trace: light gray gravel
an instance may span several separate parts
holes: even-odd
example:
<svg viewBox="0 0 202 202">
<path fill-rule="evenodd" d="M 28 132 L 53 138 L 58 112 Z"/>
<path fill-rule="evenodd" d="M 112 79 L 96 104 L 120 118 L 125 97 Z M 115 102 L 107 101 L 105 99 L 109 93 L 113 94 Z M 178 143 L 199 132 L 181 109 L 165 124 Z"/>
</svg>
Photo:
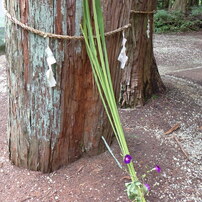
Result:
<svg viewBox="0 0 202 202">
<path fill-rule="evenodd" d="M 154 49 L 155 55 L 157 62 L 159 68 L 160 74 L 164 75 L 164 74 L 186 69 L 191 68 L 197 68 L 202 67 L 202 32 L 198 32 L 198 34 L 194 34 L 190 33 L 191 34 L 175 35 L 171 34 L 161 35 L 155 35 L 154 38 Z"/>
<path fill-rule="evenodd" d="M 170 125 L 175 125 L 177 119 L 181 126 L 181 129 L 167 136 L 163 135 L 163 131 L 157 130 L 155 134 L 157 139 L 158 139 L 162 142 L 173 146 L 173 148 L 180 149 L 173 136 L 176 136 L 180 142 L 182 148 L 188 155 L 188 159 L 175 156 L 173 158 L 176 168 L 175 172 L 177 172 L 178 176 L 177 178 L 172 176 L 172 172 L 166 175 L 165 172 L 163 176 L 166 180 L 167 188 L 155 194 L 159 196 L 162 202 L 178 201 L 173 193 L 173 190 L 178 190 L 178 198 L 182 198 L 179 202 L 202 202 L 202 130 L 199 129 L 198 120 L 201 120 L 201 127 L 202 125 L 202 86 L 196 82 L 192 76 L 192 71 L 197 69 L 201 74 L 202 70 L 202 32 L 198 33 L 178 35 L 155 35 L 154 46 L 155 55 L 159 69 L 159 71 L 164 81 L 171 82 L 178 90 L 184 98 L 184 101 L 181 101 L 182 109 L 175 109 L 180 112 L 176 117 L 170 117 Z M 180 78 L 180 73 L 185 71 L 187 70 L 190 79 Z M 182 110 L 185 105 L 191 109 L 192 113 L 188 114 L 188 112 Z M 177 96 L 177 92 L 173 91 L 173 100 Z M 170 75 L 175 72 L 179 72 L 176 76 Z M 196 111 L 192 105 L 199 106 Z M 185 118 L 183 117 L 190 117 L 186 119 L 186 123 L 184 122 Z M 165 116 L 170 116 L 169 112 Z"/>
</svg>

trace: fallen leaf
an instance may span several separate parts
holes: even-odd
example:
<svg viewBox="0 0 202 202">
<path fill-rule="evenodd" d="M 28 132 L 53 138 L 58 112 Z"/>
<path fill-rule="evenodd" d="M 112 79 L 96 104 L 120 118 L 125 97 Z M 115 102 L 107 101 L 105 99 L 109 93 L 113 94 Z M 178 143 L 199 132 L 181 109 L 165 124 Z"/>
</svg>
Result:
<svg viewBox="0 0 202 202">
<path fill-rule="evenodd" d="M 77 174 L 81 172 L 85 166 L 82 166 L 78 169 Z"/>
<path fill-rule="evenodd" d="M 183 148 L 181 144 L 176 136 L 173 137 L 179 146 L 181 150 L 187 158 L 188 160 L 189 158 L 189 157 L 187 153 Z"/>
<path fill-rule="evenodd" d="M 135 129 L 132 128 L 125 128 L 126 131 L 131 131 Z"/>
<path fill-rule="evenodd" d="M 171 128 L 171 129 L 164 133 L 164 135 L 166 135 L 170 134 L 180 128 L 180 124 L 179 123 L 175 125 Z"/>
<path fill-rule="evenodd" d="M 38 191 L 37 191 L 33 193 L 32 192 L 32 197 L 40 197 L 41 195 L 42 194 Z"/>
<path fill-rule="evenodd" d="M 102 169 L 103 168 L 99 167 L 93 170 L 92 171 L 92 172 L 96 172 L 97 173 L 101 171 Z"/>
<path fill-rule="evenodd" d="M 83 186 L 88 182 L 85 182 L 81 184 L 78 186 Z"/>
<path fill-rule="evenodd" d="M 198 130 L 202 130 L 202 126 L 198 128 L 200 129 Z"/>
<path fill-rule="evenodd" d="M 131 177 L 129 176 L 125 176 L 121 178 L 121 182 L 123 180 L 131 180 Z"/>
</svg>

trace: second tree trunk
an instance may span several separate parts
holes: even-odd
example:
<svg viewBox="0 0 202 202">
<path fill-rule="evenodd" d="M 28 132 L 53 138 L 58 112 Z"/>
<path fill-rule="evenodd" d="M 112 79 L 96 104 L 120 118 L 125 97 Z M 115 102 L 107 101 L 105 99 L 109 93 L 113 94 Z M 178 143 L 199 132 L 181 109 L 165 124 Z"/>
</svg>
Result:
<svg viewBox="0 0 202 202">
<path fill-rule="evenodd" d="M 123 73 L 124 74 L 122 79 L 121 92 L 120 102 L 121 106 L 125 108 L 128 107 L 132 108 L 136 106 L 142 106 L 152 95 L 164 92 L 165 87 L 160 77 L 157 67 L 153 51 L 153 14 L 137 13 L 131 13 L 131 20 L 132 28 L 129 32 L 127 37 L 128 41 L 127 43 L 129 60 L 128 64 Z M 143 0 L 141 3 L 136 1 L 134 2 L 132 7 L 134 11 L 154 11 L 156 8 L 156 1 L 152 0 L 152 1 Z"/>
</svg>

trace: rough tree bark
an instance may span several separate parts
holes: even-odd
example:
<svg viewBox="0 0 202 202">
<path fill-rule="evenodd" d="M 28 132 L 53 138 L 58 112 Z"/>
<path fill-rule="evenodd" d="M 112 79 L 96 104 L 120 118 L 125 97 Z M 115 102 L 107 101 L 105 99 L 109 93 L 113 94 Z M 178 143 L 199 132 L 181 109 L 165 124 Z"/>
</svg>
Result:
<svg viewBox="0 0 202 202">
<path fill-rule="evenodd" d="M 190 0 L 175 0 L 172 6 L 171 10 L 178 11 L 183 12 L 181 13 L 187 14 L 187 13 L 189 6 Z"/>
<path fill-rule="evenodd" d="M 129 61 L 127 66 L 124 71 L 123 76 L 121 88 L 121 92 L 120 103 L 122 107 L 129 107 L 142 106 L 145 102 L 148 99 L 154 94 L 160 93 L 164 91 L 165 87 L 161 79 L 159 74 L 154 56 L 153 49 L 153 39 L 152 41 L 153 33 L 153 14 L 143 14 L 131 13 L 131 19 L 132 29 L 128 33 L 128 43 L 127 41 Z M 152 11 L 156 9 L 156 1 L 152 0 L 153 1 L 142 0 L 144 1 L 134 1 L 132 6 L 133 10 L 140 11 Z"/>
<path fill-rule="evenodd" d="M 164 4 L 163 5 L 164 9 L 169 9 L 170 4 L 170 0 L 164 0 Z"/>
<path fill-rule="evenodd" d="M 160 9 L 169 9 L 170 4 L 170 0 L 158 0 L 157 2 L 159 10 Z"/>
<path fill-rule="evenodd" d="M 195 6 L 199 6 L 199 2 L 200 4 L 199 0 L 175 0 L 173 4 L 170 9 L 170 10 L 179 11 L 185 14 L 185 15 L 188 14 L 188 10 L 189 11 L 191 7 Z"/>
<path fill-rule="evenodd" d="M 195 6 L 199 6 L 199 0 L 190 0 L 189 3 L 189 5 L 190 7 Z"/>
<path fill-rule="evenodd" d="M 103 151 L 104 147 L 100 137 L 103 135 L 109 143 L 112 141 L 112 131 L 106 116 L 94 82 L 90 65 L 86 52 L 84 42 L 80 41 L 49 39 L 49 42 L 44 38 L 28 32 L 13 24 L 7 19 L 6 47 L 7 47 L 9 97 L 9 113 L 8 136 L 10 159 L 15 165 L 33 170 L 45 172 L 50 172 L 79 158 L 83 153 L 92 154 L 97 154 Z M 80 25 L 82 18 L 82 0 L 51 0 L 47 1 L 35 0 L 6 0 L 7 7 L 12 16 L 20 20 L 24 23 L 39 30 L 52 33 L 70 35 L 80 35 Z M 106 25 L 106 31 L 110 31 L 116 29 L 129 23 L 129 12 L 132 0 L 116 0 L 114 1 L 102 0 Z M 109 53 L 109 59 L 116 96 L 119 94 L 120 78 L 119 62 L 117 60 L 120 50 L 122 37 L 121 32 L 107 38 L 107 42 Z M 57 86 L 53 88 L 48 88 L 45 74 L 48 69 L 45 51 L 48 44 L 56 57 L 57 63 L 53 69 L 57 82 Z"/>
</svg>

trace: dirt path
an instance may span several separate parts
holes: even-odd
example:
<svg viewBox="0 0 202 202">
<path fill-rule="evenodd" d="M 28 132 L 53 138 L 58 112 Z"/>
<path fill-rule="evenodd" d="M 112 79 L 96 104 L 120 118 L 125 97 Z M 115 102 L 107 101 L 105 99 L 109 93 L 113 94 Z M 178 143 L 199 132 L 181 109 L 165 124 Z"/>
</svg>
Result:
<svg viewBox="0 0 202 202">
<path fill-rule="evenodd" d="M 155 96 L 150 100 L 144 108 L 140 108 L 133 110 L 121 110 L 121 116 L 131 152 L 133 156 L 139 176 L 145 173 L 148 169 L 153 167 L 157 164 L 163 168 L 160 174 L 154 172 L 145 179 L 145 183 L 149 183 L 152 189 L 147 198 L 149 202 L 200 202 L 202 198 L 202 127 L 202 87 L 200 84 L 201 79 L 197 79 L 191 72 L 198 67 L 202 66 L 202 56 L 201 33 L 190 33 L 192 34 L 174 35 L 157 35 L 155 41 L 155 51 L 158 63 L 165 83 L 167 87 L 167 91 L 165 95 L 159 97 Z M 107 151 L 99 156 L 91 158 L 86 157 L 70 165 L 50 174 L 43 174 L 15 167 L 8 160 L 8 155 L 6 133 L 7 101 L 6 86 L 5 61 L 4 56 L 0 56 L 0 167 L 0 201 L 5 202 L 43 201 L 80 202 L 107 201 L 112 202 L 119 201 L 124 202 L 128 201 L 126 196 L 124 184 L 128 180 L 123 177 L 128 175 L 120 170 Z M 166 135 L 164 133 L 177 123 L 180 124 L 180 129 L 176 130 L 172 134 Z M 118 145 L 114 143 L 111 148 L 120 161 Z M 198 74 L 201 73 L 201 69 L 197 68 Z M 186 43 L 190 38 L 190 44 Z"/>
</svg>

